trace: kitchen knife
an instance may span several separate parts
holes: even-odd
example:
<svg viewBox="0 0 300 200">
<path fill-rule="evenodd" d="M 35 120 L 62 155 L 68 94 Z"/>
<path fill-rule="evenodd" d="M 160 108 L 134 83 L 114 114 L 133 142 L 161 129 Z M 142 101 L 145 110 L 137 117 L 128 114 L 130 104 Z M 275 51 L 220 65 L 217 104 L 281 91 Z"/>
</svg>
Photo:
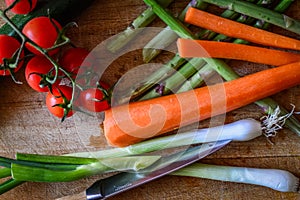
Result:
<svg viewBox="0 0 300 200">
<path fill-rule="evenodd" d="M 92 200 L 105 199 L 125 191 L 146 183 L 161 177 L 177 170 L 193 163 L 199 160 L 204 157 L 213 153 L 228 144 L 232 140 L 225 140 L 211 143 L 207 143 L 197 146 L 188 148 L 184 151 L 173 154 L 169 156 L 163 157 L 158 161 L 152 165 L 144 169 L 137 172 L 122 172 L 118 174 L 97 181 L 86 190 L 86 194 L 87 200 Z"/>
</svg>

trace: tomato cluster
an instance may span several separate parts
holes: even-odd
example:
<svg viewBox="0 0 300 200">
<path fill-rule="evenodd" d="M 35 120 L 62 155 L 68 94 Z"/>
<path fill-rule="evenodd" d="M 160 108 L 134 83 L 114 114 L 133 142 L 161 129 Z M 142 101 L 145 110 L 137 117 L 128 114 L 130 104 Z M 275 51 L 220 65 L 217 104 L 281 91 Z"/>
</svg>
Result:
<svg viewBox="0 0 300 200">
<path fill-rule="evenodd" d="M 58 45 L 63 28 L 55 19 L 45 16 L 41 16 L 32 19 L 26 23 L 21 32 L 26 38 L 25 48 L 21 47 L 21 42 L 12 36 L 4 35 L 0 35 L 0 75 L 12 75 L 20 69 L 22 65 L 26 64 L 25 71 L 25 75 L 26 81 L 31 88 L 38 92 L 46 92 L 46 106 L 53 115 L 59 118 L 64 119 L 73 115 L 76 110 L 84 110 L 92 112 L 102 112 L 110 107 L 109 87 L 106 83 L 92 79 L 86 75 L 86 70 L 94 70 L 95 64 L 95 58 L 87 49 L 79 47 L 74 47 L 74 45 Z M 27 14 L 35 8 L 37 0 L 21 0 L 15 3 L 15 0 L 6 0 L 7 6 L 10 6 L 11 11 L 17 14 Z"/>
</svg>

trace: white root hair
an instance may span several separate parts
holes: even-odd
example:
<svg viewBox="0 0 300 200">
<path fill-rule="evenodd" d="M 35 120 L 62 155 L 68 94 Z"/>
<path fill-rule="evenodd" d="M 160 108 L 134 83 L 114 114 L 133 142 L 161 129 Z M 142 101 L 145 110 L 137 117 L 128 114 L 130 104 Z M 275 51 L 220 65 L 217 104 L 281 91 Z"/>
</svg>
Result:
<svg viewBox="0 0 300 200">
<path fill-rule="evenodd" d="M 293 114 L 300 114 L 300 112 L 294 112 L 295 108 L 295 105 L 291 104 L 292 105 L 292 109 L 291 112 L 285 115 L 281 116 L 280 115 L 281 112 L 279 106 L 271 113 L 266 116 L 261 117 L 262 123 L 262 129 L 263 133 L 267 138 L 271 137 L 275 137 L 278 131 L 278 130 L 283 129 L 283 127 L 287 119 Z"/>
</svg>

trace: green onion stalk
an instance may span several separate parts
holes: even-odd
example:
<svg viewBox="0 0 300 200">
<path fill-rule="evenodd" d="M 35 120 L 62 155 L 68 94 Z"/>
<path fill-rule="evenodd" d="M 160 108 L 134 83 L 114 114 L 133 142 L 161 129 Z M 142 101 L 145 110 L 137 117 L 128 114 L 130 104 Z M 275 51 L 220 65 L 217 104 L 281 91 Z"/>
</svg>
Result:
<svg viewBox="0 0 300 200">
<path fill-rule="evenodd" d="M 107 49 L 112 52 L 116 52 L 119 50 L 131 41 L 134 37 L 138 35 L 138 34 L 141 30 L 140 28 L 146 27 L 148 25 L 157 17 L 155 13 L 149 8 L 148 8 L 139 15 L 124 31 L 118 34 L 117 38 L 114 39 L 114 40 L 107 44 Z M 174 1 L 172 0 L 159 0 L 159 2 L 163 7 L 167 7 Z"/>
<path fill-rule="evenodd" d="M 156 1 L 152 0 L 144 0 L 145 3 L 152 8 L 155 13 L 169 26 L 171 27 L 173 31 L 177 33 L 179 37 L 191 39 L 196 39 L 196 37 L 178 20 L 160 6 Z M 203 63 L 200 60 L 204 61 L 211 67 L 221 75 L 227 81 L 239 78 L 238 74 L 233 70 L 223 61 L 217 59 L 207 58 L 194 58 L 197 60 L 199 59 L 199 63 Z M 270 99 L 265 99 L 267 100 L 262 100 L 255 103 L 262 108 L 264 112 L 269 113 L 275 110 L 278 105 L 277 103 Z M 299 123 L 297 119 L 293 117 L 287 120 L 285 125 L 293 131 L 299 135 L 300 135 L 300 129 Z M 140 99 L 147 99 L 159 96 L 160 94 L 156 92 L 150 91 L 151 95 L 152 94 L 156 96 L 149 95 L 147 94 Z M 280 8 L 285 8 L 288 6 L 282 6 L 282 4 L 291 4 L 291 1 L 285 1 L 280 3 Z M 281 108 L 282 115 L 289 114 L 285 109 Z M 173 80 L 172 82 L 176 86 L 172 88 L 178 87 L 178 82 Z M 175 75 L 182 78 L 183 81 L 183 76 Z M 164 86 L 163 89 L 167 89 Z M 169 87 L 168 89 L 170 89 L 170 85 Z M 166 85 L 166 80 L 165 83 Z"/>
<path fill-rule="evenodd" d="M 161 156 L 156 155 L 138 156 L 122 157 L 101 159 L 89 158 L 82 158 L 67 156 L 34 155 L 32 154 L 17 154 L 16 159 L 12 159 L 1 157 L 0 160 L 0 164 L 3 168 L 0 168 L 0 178 L 6 178 L 11 177 L 10 179 L 0 184 L 0 195 L 27 181 L 38 182 L 65 182 L 78 180 L 87 177 L 98 174 L 120 171 L 137 171 L 148 167 L 161 158 Z"/>
</svg>

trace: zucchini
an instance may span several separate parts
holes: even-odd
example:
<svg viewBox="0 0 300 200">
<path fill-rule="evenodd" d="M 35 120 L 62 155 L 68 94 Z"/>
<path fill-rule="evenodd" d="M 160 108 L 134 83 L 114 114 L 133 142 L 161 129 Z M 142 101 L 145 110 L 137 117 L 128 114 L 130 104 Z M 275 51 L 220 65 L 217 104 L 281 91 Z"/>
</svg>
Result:
<svg viewBox="0 0 300 200">
<path fill-rule="evenodd" d="M 33 11 L 26 15 L 14 15 L 11 19 L 14 24 L 21 30 L 26 23 L 30 20 L 36 17 L 42 16 L 46 16 L 50 13 L 50 16 L 56 20 L 61 24 L 64 25 L 69 22 L 77 16 L 84 10 L 89 6 L 91 5 L 94 0 L 83 0 L 85 1 L 79 0 L 40 0 L 42 1 L 38 1 L 37 7 Z M 14 30 L 7 24 L 4 24 L 0 29 L 0 34 L 4 34 L 13 36 L 16 34 Z"/>
</svg>

